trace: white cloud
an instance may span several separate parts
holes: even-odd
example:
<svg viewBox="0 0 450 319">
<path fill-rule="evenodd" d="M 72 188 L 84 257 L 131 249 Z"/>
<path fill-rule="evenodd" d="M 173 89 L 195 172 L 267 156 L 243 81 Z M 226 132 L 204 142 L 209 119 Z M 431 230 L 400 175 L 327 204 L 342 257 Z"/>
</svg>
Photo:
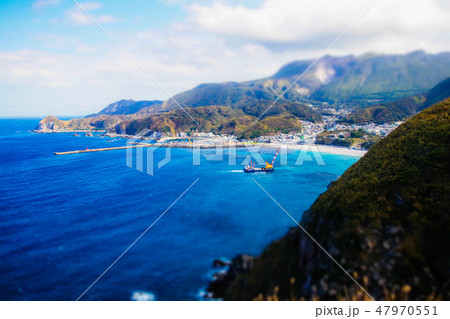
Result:
<svg viewBox="0 0 450 319">
<path fill-rule="evenodd" d="M 308 1 L 288 0 L 281 1 L 275 0 L 266 0 L 259 8 L 250 8 L 240 5 L 233 6 L 219 2 L 209 5 L 200 5 L 196 4 L 189 6 L 190 18 L 190 23 L 202 30 L 218 35 L 246 41 L 258 42 L 270 47 L 277 49 L 284 46 L 320 47 L 325 48 L 369 7 L 373 0 L 312 0 Z M 373 39 L 373 43 L 367 49 L 375 49 L 382 44 L 381 39 L 388 33 L 390 38 L 395 37 L 401 46 L 413 48 L 416 41 L 421 41 L 429 37 L 431 41 L 423 41 L 433 49 L 442 47 L 434 41 L 434 37 L 443 36 L 448 40 L 448 31 L 450 27 L 450 7 L 442 5 L 441 0 L 379 0 L 345 36 L 355 42 L 367 45 Z"/>
<path fill-rule="evenodd" d="M 116 17 L 109 15 L 101 15 L 96 18 L 99 23 L 112 23 L 120 21 L 120 19 Z"/>
<path fill-rule="evenodd" d="M 70 20 L 70 21 L 76 25 L 87 25 L 92 23 L 91 19 L 83 12 L 76 8 L 67 12 L 67 16 Z"/>
<path fill-rule="evenodd" d="M 96 51 L 93 47 L 88 45 L 83 44 L 79 44 L 81 45 L 76 46 L 76 50 L 77 52 L 86 53 L 92 53 Z"/>
<path fill-rule="evenodd" d="M 189 17 L 187 21 L 179 21 L 165 28 L 136 31 L 115 31 L 114 35 L 122 46 L 127 49 L 168 92 L 175 94 L 206 82 L 243 81 L 266 77 L 276 72 L 283 64 L 296 60 L 316 57 L 358 16 L 368 7 L 370 0 L 323 0 L 285 1 L 266 0 L 261 6 L 252 8 L 220 3 L 188 6 Z M 48 52 L 34 50 L 0 51 L 0 91 L 3 83 L 16 88 L 27 98 L 22 105 L 54 105 L 46 112 L 55 114 L 70 113 L 75 114 L 92 113 L 111 102 L 123 98 L 146 99 L 167 99 L 164 93 L 105 35 L 99 32 L 98 42 L 87 44 L 78 39 L 69 38 L 56 40 L 43 35 L 42 42 L 53 43 Z M 380 0 L 329 53 L 334 55 L 359 54 L 369 51 L 404 53 L 417 49 L 424 49 L 429 52 L 450 51 L 449 19 L 450 7 L 444 0 L 403 1 Z M 87 25 L 93 23 L 79 8 L 74 7 L 65 13 L 73 25 Z M 115 22 L 114 17 L 102 14 L 100 4 L 88 3 L 87 7 L 101 23 Z M 2 104 L 18 105 L 15 100 L 2 98 Z M 74 105 L 85 105 L 82 109 L 73 110 Z M 72 49 L 71 53 L 51 53 L 50 51 L 65 52 Z M 65 50 L 58 50 L 55 45 L 59 45 Z"/>
<path fill-rule="evenodd" d="M 73 24 L 82 26 L 83 25 L 87 25 L 95 23 L 83 12 L 78 12 L 74 10 L 72 10 L 67 12 L 67 16 Z M 99 15 L 97 16 L 93 16 L 95 20 L 96 20 L 100 23 L 109 24 L 107 23 L 112 23 L 120 21 L 120 19 L 110 15 Z"/>
<path fill-rule="evenodd" d="M 43 109 L 45 105 L 49 106 L 45 112 L 55 114 L 86 114 L 94 112 L 113 101 L 124 98 L 143 99 L 167 99 L 164 93 L 143 73 L 141 69 L 112 42 L 105 36 L 105 40 L 89 46 L 74 40 L 64 42 L 64 47 L 69 50 L 72 41 L 73 53 L 53 53 L 34 50 L 0 51 L 0 87 L 6 83 L 10 87 L 18 87 L 28 99 L 23 102 L 22 110 L 29 103 Z M 275 72 L 282 63 L 301 57 L 298 52 L 282 53 L 275 55 L 260 44 L 245 44 L 232 49 L 225 39 L 175 28 L 162 30 L 150 30 L 136 34 L 131 32 L 115 34 L 119 43 L 129 51 L 168 92 L 175 94 L 206 82 L 239 81 L 249 80 L 269 75 Z M 8 101 L 10 105 L 19 105 L 18 101 L 3 100 L 0 104 L 0 110 Z M 74 105 L 85 105 L 82 109 L 78 108 L 74 109 Z"/>
<path fill-rule="evenodd" d="M 62 2 L 59 0 L 38 0 L 33 3 L 33 9 L 41 9 L 46 7 L 56 5 L 58 5 Z"/>
<path fill-rule="evenodd" d="M 78 6 L 74 6 L 75 7 L 71 9 L 66 12 L 67 18 L 74 24 L 79 26 L 92 24 L 94 23 L 88 15 L 82 10 Z M 107 14 L 101 15 L 94 15 L 89 12 L 95 20 L 100 23 L 105 24 L 112 23 L 120 21 L 120 19 L 116 17 Z M 101 8 L 100 4 L 96 2 L 85 2 L 79 4 L 84 10 L 88 11 L 92 11 L 97 10 Z"/>
<path fill-rule="evenodd" d="M 88 10 L 94 10 L 99 9 L 101 8 L 101 4 L 96 2 L 79 2 L 80 5 L 83 9 Z"/>
</svg>

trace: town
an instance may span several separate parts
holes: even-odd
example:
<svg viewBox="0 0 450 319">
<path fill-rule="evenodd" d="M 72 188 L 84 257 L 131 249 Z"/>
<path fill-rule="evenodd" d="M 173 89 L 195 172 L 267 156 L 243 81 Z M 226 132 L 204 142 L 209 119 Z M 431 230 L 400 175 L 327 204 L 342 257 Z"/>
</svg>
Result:
<svg viewBox="0 0 450 319">
<path fill-rule="evenodd" d="M 347 147 L 355 149 L 367 149 L 381 139 L 389 134 L 403 122 L 388 123 L 380 124 L 373 123 L 361 124 L 350 124 L 342 123 L 342 121 L 347 115 L 351 113 L 352 109 L 347 107 L 333 107 L 326 105 L 316 106 L 308 105 L 322 114 L 322 123 L 317 123 L 301 120 L 299 120 L 302 126 L 302 131 L 295 133 L 278 133 L 264 136 L 260 136 L 253 140 L 245 140 L 242 142 L 274 143 L 294 145 L 303 144 L 321 144 L 333 146 Z M 218 135 L 210 132 L 199 132 L 195 131 L 190 133 L 181 132 L 176 134 L 178 139 L 186 139 L 189 137 L 201 140 L 207 140 L 214 144 L 222 142 L 223 143 L 238 142 L 238 136 L 222 134 Z M 170 143 L 177 144 L 176 140 Z"/>
</svg>

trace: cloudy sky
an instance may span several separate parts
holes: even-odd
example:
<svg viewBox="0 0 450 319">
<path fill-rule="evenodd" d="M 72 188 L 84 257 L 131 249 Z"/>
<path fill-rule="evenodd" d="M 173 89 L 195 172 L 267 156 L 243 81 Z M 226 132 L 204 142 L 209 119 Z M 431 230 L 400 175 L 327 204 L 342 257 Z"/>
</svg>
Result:
<svg viewBox="0 0 450 319">
<path fill-rule="evenodd" d="M 101 0 L 93 2 L 78 1 L 125 49 L 129 51 L 170 94 L 175 94 L 206 82 L 241 81 L 269 76 L 285 63 L 300 59 L 315 59 L 327 47 L 372 4 L 375 0 L 255 0 L 229 1 L 135 0 L 131 1 Z M 59 115 L 82 115 L 95 112 L 112 102 L 121 99 L 167 99 L 166 95 L 145 74 L 72 0 L 39 0 L 35 1 L 3 0 L 0 4 L 0 117 Z M 379 0 L 328 53 L 335 55 L 360 54 L 370 51 L 381 53 L 404 53 L 419 49 L 432 53 L 450 51 L 450 0 Z"/>
</svg>

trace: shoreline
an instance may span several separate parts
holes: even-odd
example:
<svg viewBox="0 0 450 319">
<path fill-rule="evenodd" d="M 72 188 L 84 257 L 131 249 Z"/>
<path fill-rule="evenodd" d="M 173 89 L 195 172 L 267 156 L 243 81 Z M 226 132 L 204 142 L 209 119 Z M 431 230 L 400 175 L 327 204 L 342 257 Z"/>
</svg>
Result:
<svg viewBox="0 0 450 319">
<path fill-rule="evenodd" d="M 315 144 L 301 144 L 303 145 L 295 144 L 269 143 L 240 143 L 232 144 L 228 143 L 218 144 L 189 144 L 185 142 L 173 144 L 165 143 L 159 145 L 156 143 L 159 147 L 180 148 L 185 148 L 189 149 L 196 148 L 206 149 L 219 148 L 227 148 L 234 147 L 239 148 L 257 146 L 268 148 L 273 148 L 275 149 L 279 147 L 283 148 L 287 148 L 289 150 L 304 150 L 314 152 L 324 153 L 338 155 L 352 156 L 356 157 L 360 157 L 364 156 L 367 152 L 367 150 L 352 149 L 345 147 L 340 147 L 327 145 Z"/>
<path fill-rule="evenodd" d="M 367 153 L 367 150 L 352 149 L 345 147 L 341 147 L 328 145 L 316 144 L 289 144 L 271 143 L 267 143 L 272 147 L 282 147 L 287 146 L 288 149 L 295 150 L 308 150 L 314 152 L 325 153 L 329 154 L 342 155 L 362 157 Z"/>
<path fill-rule="evenodd" d="M 38 134 L 46 134 L 69 133 L 85 133 L 89 132 L 94 133 L 105 133 L 105 130 L 94 130 L 90 129 L 76 130 L 39 130 L 33 129 L 35 130 L 30 130 L 30 132 Z"/>
</svg>

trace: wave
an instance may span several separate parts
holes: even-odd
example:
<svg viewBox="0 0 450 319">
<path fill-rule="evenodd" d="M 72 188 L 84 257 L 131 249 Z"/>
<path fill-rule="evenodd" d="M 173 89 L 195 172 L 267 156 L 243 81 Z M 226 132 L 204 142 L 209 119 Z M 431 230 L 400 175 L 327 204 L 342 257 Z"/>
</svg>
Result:
<svg viewBox="0 0 450 319">
<path fill-rule="evenodd" d="M 204 289 L 200 289 L 195 295 L 196 300 L 201 301 L 221 301 L 224 299 L 218 298 L 212 298 L 212 297 L 211 293 Z"/>
<path fill-rule="evenodd" d="M 134 291 L 131 297 L 132 302 L 133 301 L 154 301 L 156 300 L 156 296 L 153 293 L 144 291 Z"/>
</svg>

